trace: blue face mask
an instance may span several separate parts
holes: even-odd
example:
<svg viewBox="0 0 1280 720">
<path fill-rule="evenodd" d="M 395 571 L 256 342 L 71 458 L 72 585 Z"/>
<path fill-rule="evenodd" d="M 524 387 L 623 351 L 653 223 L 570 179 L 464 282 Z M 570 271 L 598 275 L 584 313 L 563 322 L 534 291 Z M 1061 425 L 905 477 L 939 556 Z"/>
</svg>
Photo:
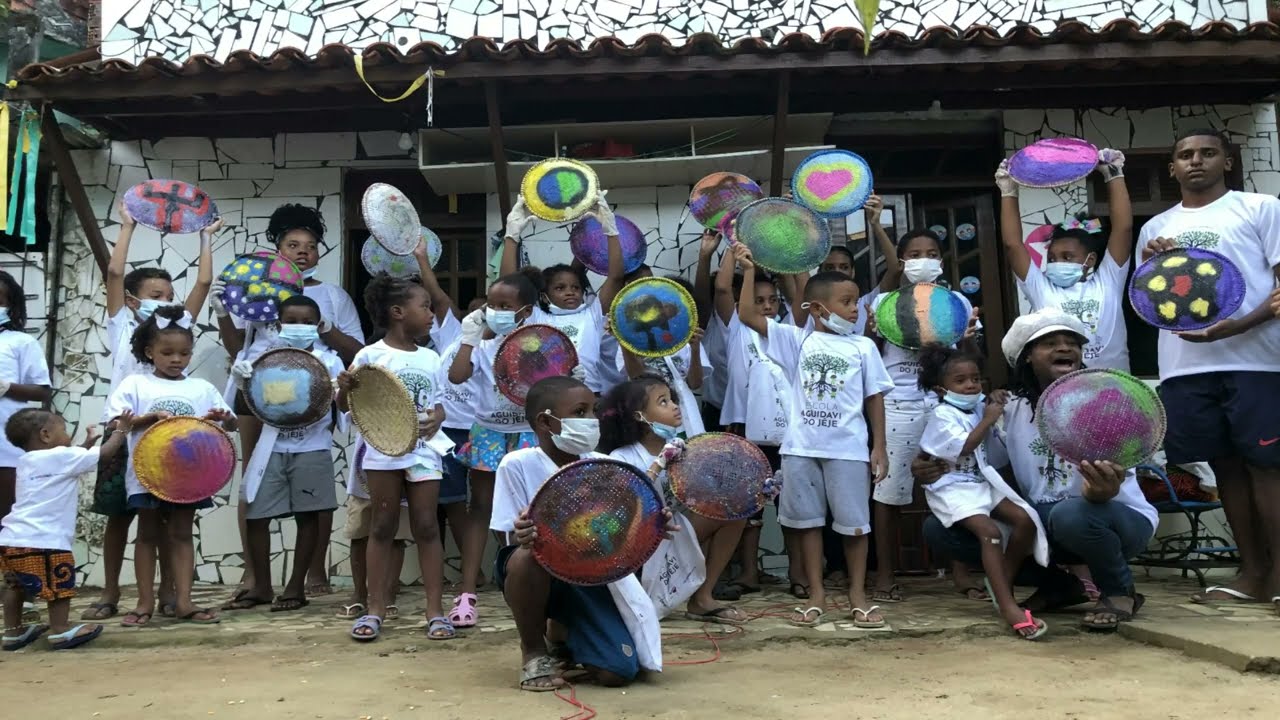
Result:
<svg viewBox="0 0 1280 720">
<path fill-rule="evenodd" d="M 486 324 L 496 335 L 501 336 L 508 334 L 519 326 L 517 318 L 518 311 L 502 310 L 497 310 L 487 307 L 485 310 L 485 320 Z"/>
<path fill-rule="evenodd" d="M 141 322 L 145 322 L 148 318 L 154 314 L 155 310 L 161 307 L 176 305 L 176 303 L 169 302 L 153 299 L 140 299 L 137 314 Z"/>
<path fill-rule="evenodd" d="M 0 325 L 4 325 L 10 323 L 10 318 L 9 309 L 6 307 L 0 307 Z"/>
<path fill-rule="evenodd" d="M 674 426 L 647 420 L 641 414 L 641 419 L 649 424 L 653 433 L 665 441 L 670 441 L 678 438 L 681 432 L 682 428 L 678 426 Z"/>
<path fill-rule="evenodd" d="M 282 324 L 278 337 L 289 346 L 298 349 L 306 349 L 313 345 L 320 338 L 317 326 L 306 324 Z"/>
<path fill-rule="evenodd" d="M 309 280 L 314 277 L 318 270 L 318 266 L 314 266 L 300 272 L 304 280 Z"/>
<path fill-rule="evenodd" d="M 1067 288 L 1079 282 L 1084 276 L 1084 265 L 1080 263 L 1062 262 L 1051 262 L 1046 264 L 1044 274 L 1051 283 L 1060 288 Z"/>
<path fill-rule="evenodd" d="M 965 412 L 973 412 L 984 397 L 983 393 L 969 394 L 964 394 L 947 391 L 942 401 Z"/>
<path fill-rule="evenodd" d="M 586 306 L 585 302 L 576 308 L 563 308 L 551 303 L 548 303 L 548 311 L 551 315 L 560 316 L 574 315 L 580 313 Z"/>
</svg>

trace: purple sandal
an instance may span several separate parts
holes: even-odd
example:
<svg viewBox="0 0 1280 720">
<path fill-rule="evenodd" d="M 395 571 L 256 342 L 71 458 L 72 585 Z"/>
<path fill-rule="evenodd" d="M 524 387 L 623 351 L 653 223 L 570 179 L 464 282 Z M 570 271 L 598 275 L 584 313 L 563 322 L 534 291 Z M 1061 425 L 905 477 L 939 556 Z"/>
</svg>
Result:
<svg viewBox="0 0 1280 720">
<path fill-rule="evenodd" d="M 474 627 L 477 623 L 478 618 L 477 607 L 478 598 L 476 594 L 464 592 L 458 595 L 448 616 L 449 621 L 456 628 L 467 628 Z"/>
</svg>

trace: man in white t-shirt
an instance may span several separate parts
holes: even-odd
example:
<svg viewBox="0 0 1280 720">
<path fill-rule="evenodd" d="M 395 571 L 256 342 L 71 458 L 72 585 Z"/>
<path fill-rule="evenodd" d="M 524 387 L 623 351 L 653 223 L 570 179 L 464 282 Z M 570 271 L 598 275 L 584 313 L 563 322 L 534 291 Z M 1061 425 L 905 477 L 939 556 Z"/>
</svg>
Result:
<svg viewBox="0 0 1280 720">
<path fill-rule="evenodd" d="M 1245 280 L 1244 302 L 1234 314 L 1200 331 L 1159 333 L 1160 394 L 1169 416 L 1165 445 L 1168 462 L 1175 464 L 1208 461 L 1216 475 L 1225 512 L 1240 550 L 1241 562 L 1238 578 L 1223 586 L 1210 588 L 1193 599 L 1201 602 L 1271 600 L 1280 610 L 1280 422 L 1274 408 L 1280 393 L 1280 326 L 1269 307 L 1269 298 L 1280 277 L 1280 200 L 1272 196 L 1227 190 L 1225 176 L 1232 166 L 1230 141 L 1219 130 L 1199 129 L 1180 134 L 1168 169 L 1181 187 L 1182 203 L 1148 221 L 1138 237 L 1144 258 L 1182 245 L 1217 251 L 1238 268 Z"/>
</svg>

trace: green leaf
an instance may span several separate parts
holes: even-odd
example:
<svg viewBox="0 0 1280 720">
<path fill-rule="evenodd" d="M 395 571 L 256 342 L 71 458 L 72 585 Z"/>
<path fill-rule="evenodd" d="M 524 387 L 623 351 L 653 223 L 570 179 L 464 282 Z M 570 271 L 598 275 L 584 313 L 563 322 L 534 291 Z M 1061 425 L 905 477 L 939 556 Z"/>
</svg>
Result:
<svg viewBox="0 0 1280 720">
<path fill-rule="evenodd" d="M 874 26 L 878 13 L 880 4 L 879 0 L 857 0 L 856 4 L 863 27 L 864 37 L 864 55 L 869 55 L 872 39 L 874 35 Z"/>
</svg>

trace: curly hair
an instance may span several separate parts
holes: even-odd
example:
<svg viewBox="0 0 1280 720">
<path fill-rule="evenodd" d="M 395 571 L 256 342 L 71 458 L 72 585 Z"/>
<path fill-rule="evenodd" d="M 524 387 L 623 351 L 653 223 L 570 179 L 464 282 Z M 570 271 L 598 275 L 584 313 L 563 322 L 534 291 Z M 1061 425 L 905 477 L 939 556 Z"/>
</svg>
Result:
<svg viewBox="0 0 1280 720">
<path fill-rule="evenodd" d="M 376 328 L 385 330 L 389 327 L 391 306 L 403 305 L 409 298 L 415 288 L 422 288 L 418 284 L 409 280 L 392 277 L 383 271 L 374 276 L 365 289 L 364 300 L 366 310 Z"/>
<path fill-rule="evenodd" d="M 600 452 L 605 453 L 639 442 L 651 432 L 649 425 L 638 418 L 637 414 L 642 413 L 648 402 L 649 390 L 656 387 L 671 389 L 668 384 L 660 375 L 644 374 L 632 380 L 619 384 L 608 391 L 600 401 L 599 410 L 601 429 Z M 678 403 L 678 399 L 673 393 L 672 400 Z"/>
<path fill-rule="evenodd" d="M 317 242 L 323 242 L 326 227 L 322 217 L 317 209 L 299 204 L 283 204 L 276 209 L 270 217 L 267 229 L 267 234 L 270 241 L 278 246 L 286 233 L 292 230 L 301 229 L 308 231 L 316 238 Z"/>
<path fill-rule="evenodd" d="M 194 345 L 194 335 L 191 329 L 179 326 L 176 321 L 180 320 L 188 313 L 182 306 L 174 305 L 165 305 L 156 309 L 150 317 L 138 326 L 131 338 L 131 353 L 137 361 L 145 365 L 151 365 L 152 361 L 146 354 L 146 350 L 153 345 L 161 335 L 170 334 L 184 334 Z M 173 322 L 161 330 L 156 323 L 157 318 L 163 318 Z"/>
<path fill-rule="evenodd" d="M 1100 261 L 1102 254 L 1106 250 L 1107 240 L 1103 233 L 1090 233 L 1079 227 L 1068 229 L 1059 224 L 1054 226 L 1050 237 L 1046 245 L 1046 250 L 1052 247 L 1054 242 L 1064 239 L 1073 239 L 1079 242 L 1086 252 L 1096 254 Z M 1083 222 L 1090 219 L 1087 213 L 1081 212 L 1073 216 L 1079 221 Z"/>
<path fill-rule="evenodd" d="M 28 317 L 27 312 L 25 292 L 12 275 L 4 271 L 0 271 L 0 286 L 3 290 L 8 303 L 9 320 L 1 327 L 12 330 L 23 330 Z"/>
<path fill-rule="evenodd" d="M 958 349 L 931 342 L 920 349 L 917 359 L 920 365 L 920 370 L 918 378 L 918 385 L 921 390 L 932 392 L 934 388 L 942 386 L 948 367 L 954 364 L 964 362 L 973 362 L 981 371 L 983 367 L 982 358 L 978 355 Z"/>
</svg>

